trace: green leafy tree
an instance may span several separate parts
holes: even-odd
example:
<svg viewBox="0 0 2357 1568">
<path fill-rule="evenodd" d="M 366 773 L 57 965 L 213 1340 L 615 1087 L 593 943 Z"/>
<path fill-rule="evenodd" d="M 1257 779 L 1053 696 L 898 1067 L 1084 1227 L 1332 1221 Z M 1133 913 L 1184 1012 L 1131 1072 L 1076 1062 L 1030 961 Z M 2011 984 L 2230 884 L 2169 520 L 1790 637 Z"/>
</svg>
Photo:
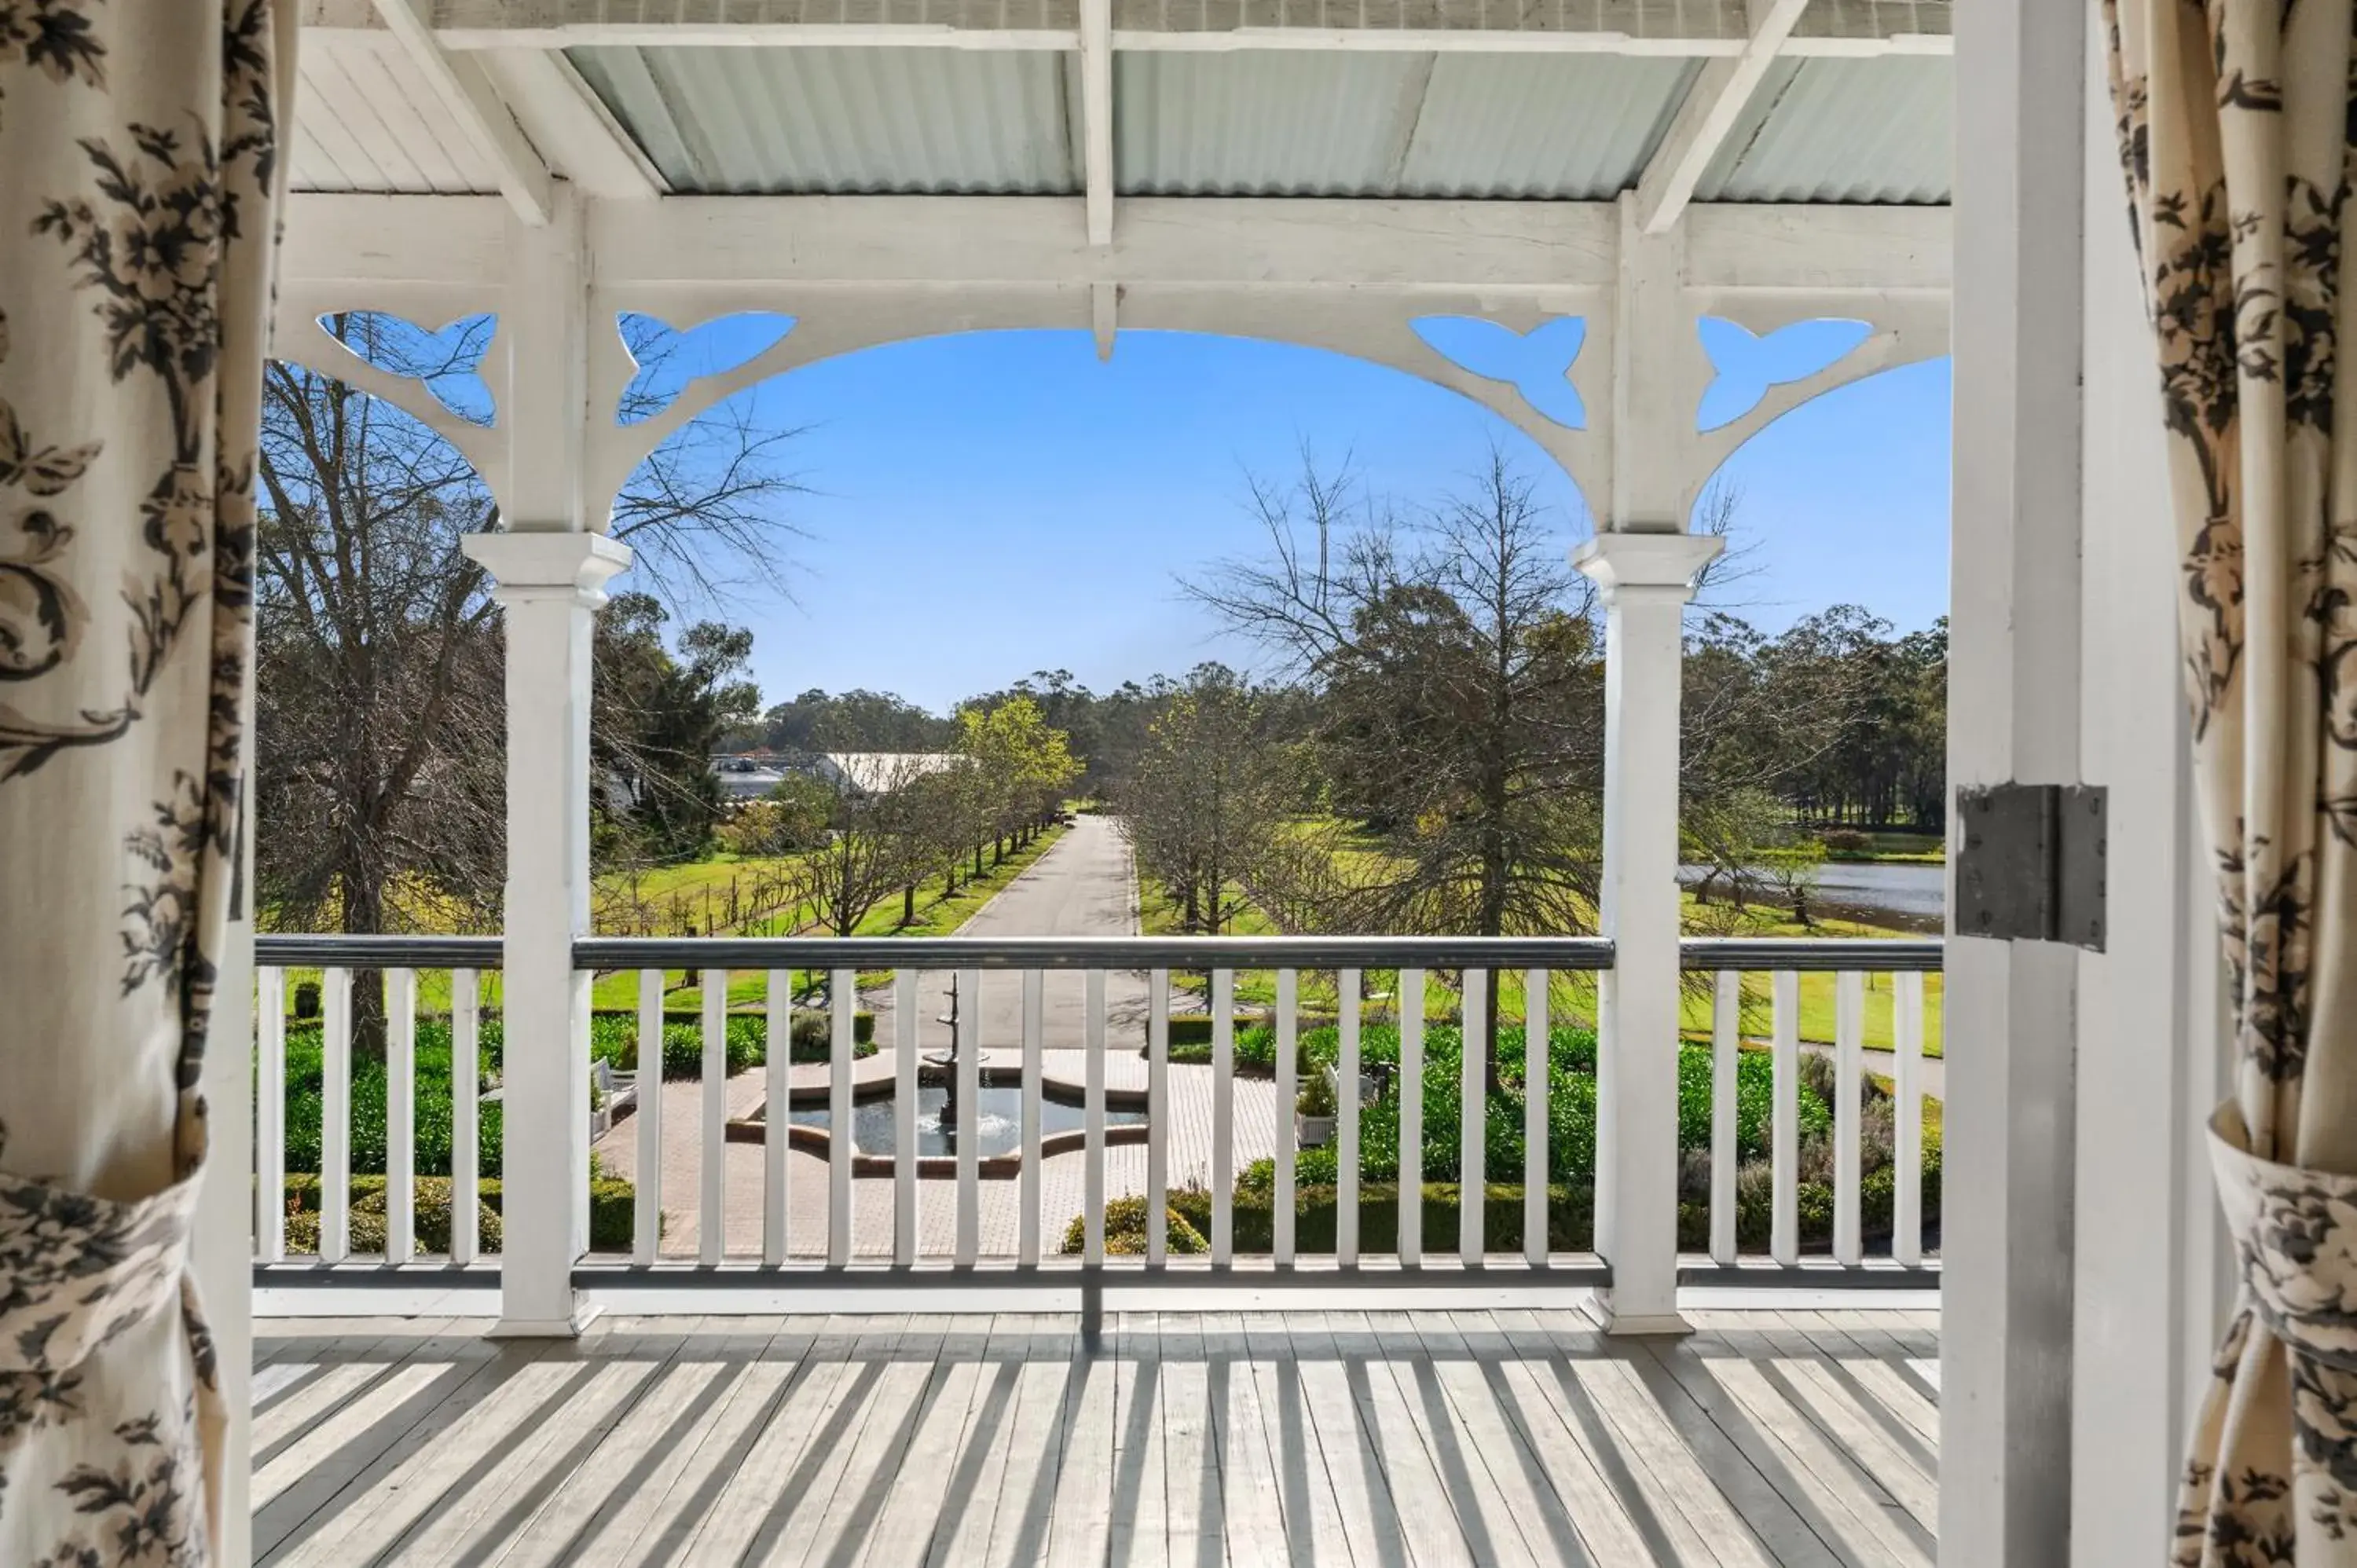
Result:
<svg viewBox="0 0 2357 1568">
<path fill-rule="evenodd" d="M 759 711 L 759 691 L 745 676 L 752 647 L 751 632 L 708 620 L 689 625 L 668 649 L 662 634 L 667 613 L 650 594 L 616 595 L 596 624 L 592 761 L 607 784 L 597 806 L 610 831 L 600 836 L 607 844 L 658 861 L 690 859 L 709 851 L 725 811 L 724 797 L 709 760 L 727 727 Z"/>
</svg>

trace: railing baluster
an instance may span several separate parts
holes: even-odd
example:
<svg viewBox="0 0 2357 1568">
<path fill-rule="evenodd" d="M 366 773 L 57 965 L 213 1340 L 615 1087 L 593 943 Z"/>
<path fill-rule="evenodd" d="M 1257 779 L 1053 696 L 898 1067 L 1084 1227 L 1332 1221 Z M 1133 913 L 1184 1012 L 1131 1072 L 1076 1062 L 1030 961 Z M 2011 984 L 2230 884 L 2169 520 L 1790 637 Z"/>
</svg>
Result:
<svg viewBox="0 0 2357 1568">
<path fill-rule="evenodd" d="M 1544 1266 L 1549 1259 L 1549 1098 L 1551 1090 L 1550 972 L 1534 969 L 1525 975 L 1524 1084 L 1525 1192 L 1523 1219 L 1523 1251 L 1526 1263 L 1534 1267 Z"/>
<path fill-rule="evenodd" d="M 386 1005 L 386 1263 L 402 1265 L 412 1261 L 415 1251 L 414 1155 L 415 1141 L 415 971 L 391 968 L 382 972 Z"/>
<path fill-rule="evenodd" d="M 1738 1128 L 1739 1078 L 1741 972 L 1723 971 L 1716 976 L 1713 1013 L 1712 1135 L 1710 1168 L 1709 1251 L 1714 1263 L 1734 1264 L 1737 1255 L 1735 1183 L 1738 1158 Z"/>
<path fill-rule="evenodd" d="M 897 972 L 894 990 L 895 1043 L 894 1233 L 896 1263 L 906 1265 L 914 1262 L 918 1246 L 918 1182 L 919 1147 L 918 1124 L 920 975 L 917 971 L 904 969 Z"/>
<path fill-rule="evenodd" d="M 954 1261 L 960 1267 L 971 1266 L 978 1257 L 980 1223 L 979 1165 L 979 1065 L 983 1048 L 983 974 L 978 969 L 965 972 L 960 989 L 970 1002 L 962 1011 L 954 1071 L 958 1112 L 954 1134 L 956 1144 L 956 1212 Z"/>
<path fill-rule="evenodd" d="M 1339 1012 L 1338 1075 L 1336 1144 L 1337 1167 L 1336 1259 L 1339 1266 L 1355 1267 L 1359 1260 L 1359 1204 L 1360 1125 L 1359 1084 L 1361 1032 L 1360 1012 L 1361 972 L 1356 968 L 1338 971 Z"/>
<path fill-rule="evenodd" d="M 729 972 L 708 969 L 698 972 L 702 996 L 702 1047 L 700 1186 L 698 1219 L 699 1262 L 707 1266 L 720 1262 L 726 1244 L 725 1224 L 726 1100 L 726 1008 Z"/>
<path fill-rule="evenodd" d="M 1297 1098 L 1298 971 L 1288 968 L 1278 972 L 1276 986 L 1275 1081 L 1276 1090 L 1273 1257 L 1279 1267 L 1289 1267 L 1296 1261 L 1295 1189 L 1297 1146 L 1295 1116 Z M 1154 1136 L 1159 1141 L 1164 1135 L 1157 1126 Z"/>
<path fill-rule="evenodd" d="M 1864 974 L 1845 971 L 1836 975 L 1836 1078 L 1834 1255 L 1837 1263 L 1856 1266 L 1861 1260 L 1861 1155 L 1860 1140 Z"/>
<path fill-rule="evenodd" d="M 1159 968 L 1149 972 L 1148 1056 L 1148 1118 L 1147 1177 L 1149 1215 L 1161 1217 L 1167 1213 L 1168 1187 L 1168 1065 L 1169 972 Z M 1166 1266 L 1168 1247 L 1167 1222 L 1149 1221 L 1146 1233 L 1147 1266 L 1156 1270 Z"/>
<path fill-rule="evenodd" d="M 319 1232 L 319 1254 L 324 1263 L 340 1263 L 349 1256 L 350 1172 L 351 1038 L 351 971 L 338 966 L 322 972 L 323 1071 Z"/>
<path fill-rule="evenodd" d="M 767 972 L 765 995 L 763 1170 L 763 1261 L 771 1267 L 784 1262 L 789 1244 L 792 1004 L 792 971 L 773 969 Z"/>
<path fill-rule="evenodd" d="M 636 1174 L 632 1251 L 635 1262 L 651 1264 L 657 1256 L 661 1226 L 663 1165 L 662 1145 L 665 971 L 651 970 L 639 972 L 635 1090 L 637 1098 L 634 1148 Z"/>
<path fill-rule="evenodd" d="M 283 970 L 273 966 L 257 968 L 255 1155 L 256 1168 L 254 1230 L 256 1260 L 268 1264 L 282 1262 L 285 1253 L 285 979 Z"/>
<path fill-rule="evenodd" d="M 1234 1167 L 1233 1135 L 1234 1055 L 1233 1051 L 1234 971 L 1220 968 L 1212 972 L 1212 1033 L 1213 1080 L 1212 1131 L 1213 1195 L 1211 1260 L 1215 1267 L 1227 1267 L 1232 1262 Z M 1165 1223 L 1157 1206 L 1150 1221 L 1149 1235 L 1163 1230 Z"/>
<path fill-rule="evenodd" d="M 1898 1263 L 1912 1266 L 1921 1262 L 1921 1058 L 1924 1035 L 1926 983 L 1921 972 L 1903 972 L 1895 976 L 1894 1187 L 1892 1256 Z"/>
<path fill-rule="evenodd" d="M 1022 1161 L 1019 1175 L 1019 1232 L 1018 1261 L 1026 1267 L 1037 1265 L 1040 1258 L 1042 1218 L 1042 1127 L 1044 974 L 1034 969 L 1023 972 L 1021 1119 Z"/>
<path fill-rule="evenodd" d="M 1488 1085 L 1488 972 L 1461 971 L 1460 1030 L 1461 1036 L 1459 1213 L 1459 1262 L 1469 1267 L 1480 1263 L 1486 1252 L 1486 1100 Z M 1416 1182 L 1417 1210 L 1421 1213 L 1421 1179 Z"/>
<path fill-rule="evenodd" d="M 1084 1264 L 1100 1265 L 1104 1258 L 1105 1149 L 1105 1039 L 1106 973 L 1102 969 L 1090 969 L 1085 979 L 1084 1091 Z"/>
<path fill-rule="evenodd" d="M 451 1220 L 450 1256 L 454 1264 L 469 1265 L 477 1257 L 479 1219 L 479 1144 L 480 1036 L 479 983 L 477 971 L 460 968 L 452 972 L 452 1053 Z"/>
<path fill-rule="evenodd" d="M 1788 1266 L 1798 1262 L 1797 1205 L 1799 1019 L 1799 973 L 1781 970 L 1773 976 L 1772 1128 L 1771 1133 L 1772 1202 L 1770 1254 L 1775 1262 Z"/>
<path fill-rule="evenodd" d="M 1421 1265 L 1423 1215 L 1420 1195 L 1423 1136 L 1423 1100 L 1422 1095 L 1426 976 L 1422 969 L 1405 968 L 1398 972 L 1397 996 L 1399 1047 L 1397 1084 L 1398 1146 L 1396 1251 L 1402 1266 Z M 1345 1079 L 1340 1094 L 1355 1095 L 1356 1084 Z"/>
<path fill-rule="evenodd" d="M 856 1045 L 856 973 L 848 968 L 832 970 L 829 987 L 832 1007 L 830 1039 L 828 1264 L 838 1267 L 849 1262 L 852 1251 L 852 1176 L 855 1158 L 853 1076 Z"/>
</svg>

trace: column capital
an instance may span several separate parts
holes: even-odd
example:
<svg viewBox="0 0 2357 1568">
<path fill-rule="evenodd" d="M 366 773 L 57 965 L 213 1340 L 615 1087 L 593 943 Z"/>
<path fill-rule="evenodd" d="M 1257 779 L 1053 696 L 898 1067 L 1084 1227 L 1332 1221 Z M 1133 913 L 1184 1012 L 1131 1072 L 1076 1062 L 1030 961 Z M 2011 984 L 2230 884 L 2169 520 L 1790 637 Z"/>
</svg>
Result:
<svg viewBox="0 0 2357 1568">
<path fill-rule="evenodd" d="M 1717 535 L 1666 532 L 1612 532 L 1598 534 L 1573 551 L 1572 564 L 1600 585 L 1609 599 L 1626 588 L 1674 590 L 1681 600 L 1691 595 L 1695 578 L 1724 549 L 1724 540 Z"/>
<path fill-rule="evenodd" d="M 585 532 L 550 530 L 470 533 L 461 537 L 463 552 L 491 574 L 495 596 L 500 603 L 570 596 L 585 607 L 595 608 L 605 604 L 604 585 L 632 563 L 630 547 L 607 536 Z"/>
</svg>

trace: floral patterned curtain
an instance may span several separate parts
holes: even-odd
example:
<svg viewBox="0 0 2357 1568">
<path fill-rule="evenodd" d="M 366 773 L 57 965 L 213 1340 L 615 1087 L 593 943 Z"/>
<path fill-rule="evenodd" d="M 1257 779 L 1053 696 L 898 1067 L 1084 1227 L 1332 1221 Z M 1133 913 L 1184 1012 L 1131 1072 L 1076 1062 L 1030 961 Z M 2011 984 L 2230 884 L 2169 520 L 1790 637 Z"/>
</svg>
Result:
<svg viewBox="0 0 2357 1568">
<path fill-rule="evenodd" d="M 219 1402 L 210 1346 L 187 1278 L 188 1238 L 207 1135 L 198 1079 L 241 847 L 255 454 L 283 109 L 290 100 L 295 5 L 268 0 L 0 0 L 0 1563 L 16 1568 L 204 1565 L 219 1531 Z"/>
<path fill-rule="evenodd" d="M 2340 352 L 2351 306 L 2340 278 L 2353 169 L 2351 0 L 2105 0 L 2114 103 L 2133 220 L 2157 331 L 2181 575 L 2182 666 L 2193 711 L 2197 772 L 2234 995 L 2236 1093 L 2212 1119 L 2212 1155 L 2224 1213 L 2238 1249 L 2243 1289 L 2193 1434 L 2182 1480 L 2175 1561 L 2182 1565 L 2357 1564 L 2357 356 Z"/>
</svg>

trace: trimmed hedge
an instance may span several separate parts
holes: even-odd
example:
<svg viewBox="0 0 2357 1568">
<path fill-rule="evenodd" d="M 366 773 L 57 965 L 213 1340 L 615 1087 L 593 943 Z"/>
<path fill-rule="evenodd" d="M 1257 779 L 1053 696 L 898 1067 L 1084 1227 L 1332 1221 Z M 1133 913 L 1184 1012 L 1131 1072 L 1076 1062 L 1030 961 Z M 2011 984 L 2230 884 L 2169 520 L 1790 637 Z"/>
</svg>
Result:
<svg viewBox="0 0 2357 1568">
<path fill-rule="evenodd" d="M 590 1247 L 594 1251 L 627 1251 L 633 1245 L 635 1230 L 636 1188 L 629 1180 L 600 1176 L 589 1182 Z M 385 1176 L 379 1175 L 355 1175 L 351 1179 L 351 1247 L 356 1253 L 383 1251 Z M 284 1177 L 290 1251 L 317 1251 L 321 1178 L 315 1173 L 289 1173 Z M 447 1251 L 450 1219 L 450 1179 L 420 1176 L 414 1183 L 415 1227 L 419 1249 L 429 1251 Z M 500 1245 L 502 1186 L 496 1178 L 479 1181 L 479 1252 L 496 1252 Z M 362 1245 L 363 1216 L 371 1217 L 373 1245 Z M 307 1246 L 297 1246 L 298 1219 L 307 1239 Z"/>
<path fill-rule="evenodd" d="M 418 1017 L 414 1034 L 414 1169 L 420 1176 L 451 1173 L 453 1026 L 447 1017 Z M 291 1172 L 320 1169 L 323 1110 L 324 1044 L 320 1022 L 290 1023 L 285 1037 L 285 1165 Z M 388 1071 L 382 1060 L 355 1053 L 352 1064 L 350 1133 L 352 1172 L 381 1174 L 386 1169 Z M 694 1079 L 702 1075 L 703 1049 L 701 1015 L 666 1014 L 662 1066 L 665 1079 Z M 608 1011 L 592 1015 L 590 1055 L 621 1072 L 636 1069 L 637 1015 Z M 767 1016 L 758 1014 L 727 1015 L 726 1061 L 731 1074 L 759 1067 L 766 1061 Z M 487 1178 L 503 1174 L 502 1103 L 490 1099 L 478 1107 L 478 1169 Z M 824 1061 L 831 1052 L 830 1023 L 821 1012 L 802 1010 L 795 1015 L 792 1061 Z M 479 1033 L 479 1084 L 486 1084 L 500 1071 L 503 1049 L 502 1020 L 494 1015 L 482 1018 Z M 874 1015 L 855 1014 L 856 1055 L 873 1055 Z"/>
<path fill-rule="evenodd" d="M 1595 1171 L 1597 1042 L 1592 1029 L 1563 1025 L 1550 1030 L 1548 1043 L 1548 1176 L 1555 1184 L 1592 1185 Z M 1453 1181 L 1460 1173 L 1462 1035 L 1455 1024 L 1434 1024 L 1425 1031 L 1422 1084 L 1422 1170 L 1426 1182 Z M 1497 1031 L 1498 1090 L 1485 1099 L 1484 1172 L 1491 1183 L 1516 1183 L 1524 1174 L 1525 1037 L 1520 1025 Z M 1772 1125 L 1772 1060 L 1763 1053 L 1744 1053 L 1738 1058 L 1738 1151 L 1745 1157 L 1765 1156 Z M 1711 1142 L 1712 1064 L 1710 1047 L 1694 1045 L 1680 1049 L 1680 1146 L 1707 1150 Z M 1399 1109 L 1395 1090 L 1361 1110 L 1360 1173 L 1362 1183 L 1398 1181 Z M 1361 1062 L 1369 1068 L 1397 1067 L 1400 1047 L 1395 1025 L 1368 1025 L 1361 1033 Z M 1297 1179 L 1303 1187 L 1332 1186 L 1337 1176 L 1337 1152 L 1332 1144 L 1297 1155 Z M 1799 1129 L 1803 1143 L 1828 1133 L 1832 1120 L 1825 1101 L 1804 1081 L 1798 1086 Z M 1301 1036 L 1304 1072 L 1333 1063 L 1340 1046 L 1337 1032 L 1325 1027 Z M 1246 1176 L 1265 1187 L 1273 1174 L 1262 1160 Z"/>
<path fill-rule="evenodd" d="M 701 1077 L 704 1053 L 703 1026 L 700 1013 L 665 1013 L 663 1030 L 662 1075 L 667 1080 Z M 617 1071 L 636 1071 L 638 1023 L 635 1011 L 606 1010 L 591 1015 L 591 1058 L 607 1062 Z M 731 1075 L 765 1064 L 768 1020 L 765 1013 L 731 1013 L 726 1015 L 726 1060 Z M 823 1011 L 798 1008 L 793 1015 L 790 1059 L 798 1062 L 827 1061 L 832 1050 L 831 1019 Z M 863 1057 L 874 1054 L 875 1015 L 861 1011 L 854 1015 L 855 1055 Z"/>
<path fill-rule="evenodd" d="M 1592 1187 L 1577 1184 L 1549 1187 L 1548 1250 L 1559 1252 L 1583 1252 L 1594 1250 Z M 1398 1187 L 1385 1182 L 1361 1187 L 1359 1202 L 1359 1243 L 1362 1252 L 1376 1255 L 1396 1253 L 1402 1205 Z M 1334 1187 L 1304 1187 L 1296 1193 L 1295 1251 L 1307 1256 L 1334 1253 L 1339 1208 Z M 1523 1249 L 1524 1187 L 1493 1182 L 1484 1190 L 1484 1251 L 1512 1253 Z M 1456 1183 L 1426 1182 L 1420 1191 L 1426 1251 L 1448 1251 L 1457 1245 L 1463 1191 Z M 1274 1251 L 1274 1202 L 1270 1192 L 1238 1190 L 1232 1211 L 1233 1247 L 1240 1255 L 1265 1254 Z M 1825 1183 L 1803 1183 L 1799 1189 L 1800 1245 L 1814 1251 L 1831 1247 L 1834 1193 Z M 1861 1192 L 1862 1231 L 1868 1242 L 1888 1238 L 1893 1223 L 1893 1172 L 1887 1166 L 1866 1176 Z M 1212 1230 L 1211 1192 L 1189 1187 L 1168 1194 L 1172 1253 L 1179 1252 L 1178 1228 L 1184 1226 L 1201 1237 Z M 1770 1244 L 1772 1218 L 1769 1204 L 1749 1202 L 1738 1192 L 1737 1243 L 1747 1251 L 1764 1251 Z M 1706 1205 L 1681 1203 L 1678 1219 L 1679 1247 L 1699 1252 L 1708 1246 L 1709 1216 Z M 1116 1252 L 1114 1210 L 1122 1206 L 1125 1241 L 1131 1231 L 1142 1251 L 1146 1211 L 1143 1198 L 1126 1198 L 1108 1206 L 1107 1250 Z M 1936 1144 L 1926 1148 L 1921 1199 L 1923 1221 L 1934 1225 L 1940 1215 L 1941 1165 Z M 1062 1251 L 1075 1255 L 1082 1250 L 1083 1232 L 1077 1219 L 1063 1238 Z"/>
<path fill-rule="evenodd" d="M 452 1113 L 452 1042 L 448 1020 L 419 1018 L 414 1036 L 414 1168 L 420 1176 L 450 1175 Z M 289 1027 L 285 1042 L 285 1168 L 291 1172 L 320 1170 L 323 1116 L 324 1051 L 320 1026 L 313 1023 Z M 387 1070 L 383 1061 L 354 1054 L 350 1100 L 350 1171 L 382 1176 L 386 1167 L 387 1122 Z M 478 1106 L 478 1169 L 487 1178 L 502 1174 L 502 1104 L 488 1100 Z M 487 1076 L 498 1069 L 501 1041 L 497 1019 L 483 1020 L 479 1073 Z"/>
</svg>

